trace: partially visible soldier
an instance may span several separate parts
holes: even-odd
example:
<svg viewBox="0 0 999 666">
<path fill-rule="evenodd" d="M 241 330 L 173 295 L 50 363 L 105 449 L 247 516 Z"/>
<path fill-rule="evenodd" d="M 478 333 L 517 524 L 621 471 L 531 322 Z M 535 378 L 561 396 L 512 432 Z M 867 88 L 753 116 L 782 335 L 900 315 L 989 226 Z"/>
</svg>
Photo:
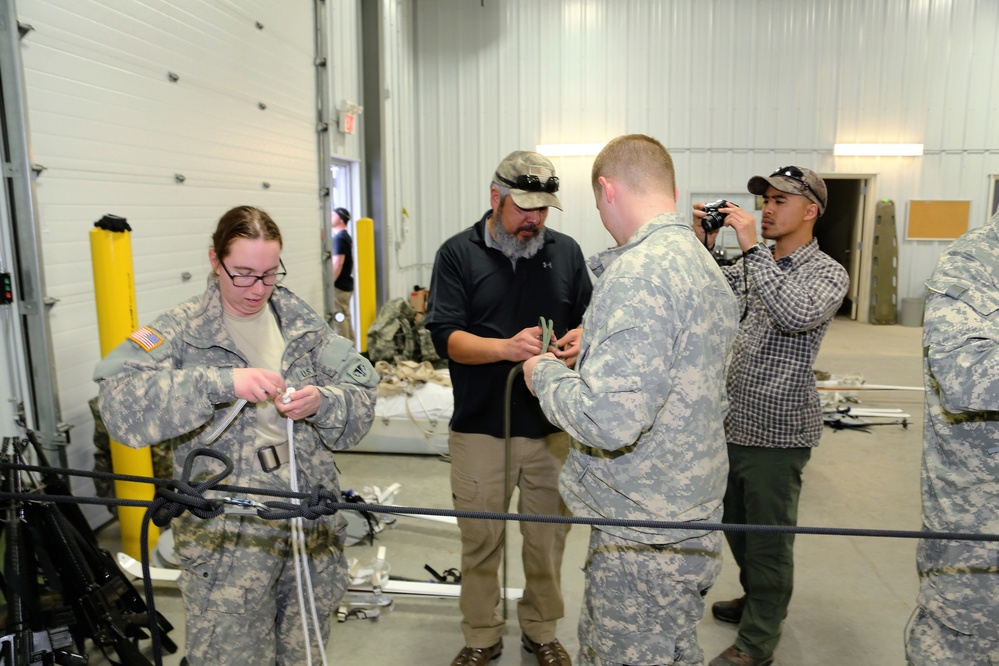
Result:
<svg viewBox="0 0 999 666">
<path fill-rule="evenodd" d="M 988 225 L 969 231 L 954 242 L 941 256 L 929 281 L 923 334 L 925 398 L 924 451 L 922 473 L 923 526 L 925 530 L 999 535 L 999 212 Z M 999 543 L 924 539 L 916 551 L 921 590 L 906 635 L 907 660 L 915 666 L 985 666 L 999 663 Z"/>
<path fill-rule="evenodd" d="M 110 439 L 98 408 L 98 397 L 94 396 L 88 403 L 94 420 L 94 432 L 93 436 L 94 450 L 94 472 L 111 474 L 113 470 L 110 447 Z M 114 486 L 112 481 L 94 477 L 93 481 L 97 497 L 112 498 L 116 496 Z M 115 506 L 108 505 L 107 509 L 113 516 L 117 514 Z M 172 461 L 169 474 L 172 476 Z"/>
</svg>

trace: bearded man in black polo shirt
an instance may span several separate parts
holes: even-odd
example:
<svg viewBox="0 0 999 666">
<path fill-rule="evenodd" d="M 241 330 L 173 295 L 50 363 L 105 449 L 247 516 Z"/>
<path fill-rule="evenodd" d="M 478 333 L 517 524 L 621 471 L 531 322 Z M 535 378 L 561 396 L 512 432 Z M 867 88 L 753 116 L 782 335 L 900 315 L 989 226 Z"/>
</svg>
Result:
<svg viewBox="0 0 999 666">
<path fill-rule="evenodd" d="M 519 513 L 564 514 L 566 510 L 558 491 L 558 477 L 568 449 L 567 435 L 547 421 L 536 399 L 521 380 L 513 383 L 511 403 L 511 442 L 509 474 L 505 472 L 505 390 L 508 374 L 518 363 L 548 350 L 572 365 L 578 350 L 583 313 L 593 289 L 579 244 L 569 237 L 544 227 L 550 207 L 560 208 L 557 177 L 550 161 L 538 153 L 515 150 L 500 163 L 490 182 L 490 208 L 476 224 L 446 241 L 438 251 L 434 265 L 425 321 L 439 355 L 448 359 L 454 391 L 454 411 L 450 425 L 451 482 L 454 505 L 459 510 L 505 512 L 514 487 L 519 487 Z M 462 541 L 462 586 L 460 604 L 465 645 L 451 666 L 477 666 L 500 656 L 505 620 L 496 610 L 500 597 L 498 573 L 503 541 L 503 524 L 499 521 L 458 519 Z M 559 573 L 568 526 L 542 523 L 521 523 L 526 590 L 517 607 L 523 646 L 543 664 L 570 664 L 570 658 L 555 636 L 556 621 L 564 615 Z M 540 318 L 552 321 L 554 332 L 549 350 L 542 349 Z"/>
</svg>

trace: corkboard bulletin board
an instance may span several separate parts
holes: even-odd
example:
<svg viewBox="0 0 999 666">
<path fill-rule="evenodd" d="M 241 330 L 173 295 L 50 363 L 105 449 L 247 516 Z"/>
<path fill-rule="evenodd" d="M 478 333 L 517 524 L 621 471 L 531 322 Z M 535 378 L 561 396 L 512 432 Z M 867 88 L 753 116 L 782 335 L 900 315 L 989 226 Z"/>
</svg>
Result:
<svg viewBox="0 0 999 666">
<path fill-rule="evenodd" d="M 956 239 L 969 229 L 970 210 L 970 201 L 964 200 L 910 200 L 906 236 L 907 240 L 929 240 Z"/>
</svg>

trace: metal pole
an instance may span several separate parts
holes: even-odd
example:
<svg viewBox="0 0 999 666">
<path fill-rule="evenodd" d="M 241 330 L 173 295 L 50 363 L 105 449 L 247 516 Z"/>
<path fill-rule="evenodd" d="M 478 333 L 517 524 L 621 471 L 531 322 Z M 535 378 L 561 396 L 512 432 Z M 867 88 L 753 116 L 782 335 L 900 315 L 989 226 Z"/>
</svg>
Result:
<svg viewBox="0 0 999 666">
<path fill-rule="evenodd" d="M 334 318 L 336 307 L 331 266 L 333 246 L 331 231 L 332 200 L 331 195 L 331 171 L 332 139 L 330 105 L 331 70 L 328 66 L 329 51 L 327 35 L 329 30 L 326 4 L 324 0 L 314 0 L 314 59 L 316 79 L 316 109 L 318 176 L 318 190 L 320 197 L 320 234 L 322 250 L 320 254 L 325 318 L 331 327 L 337 330 Z"/>
<path fill-rule="evenodd" d="M 43 450 L 62 467 L 68 467 L 65 446 L 69 443 L 68 426 L 62 422 L 59 403 L 48 309 L 56 301 L 45 296 L 41 242 L 36 208 L 22 67 L 20 55 L 20 34 L 13 0 L 0 0 L 0 121 L 3 130 L 0 145 L 4 186 L 10 197 L 10 215 L 14 238 L 13 256 L 14 260 L 13 281 L 16 285 L 15 292 L 29 358 L 30 405 L 25 405 L 24 426 L 34 432 Z"/>
</svg>

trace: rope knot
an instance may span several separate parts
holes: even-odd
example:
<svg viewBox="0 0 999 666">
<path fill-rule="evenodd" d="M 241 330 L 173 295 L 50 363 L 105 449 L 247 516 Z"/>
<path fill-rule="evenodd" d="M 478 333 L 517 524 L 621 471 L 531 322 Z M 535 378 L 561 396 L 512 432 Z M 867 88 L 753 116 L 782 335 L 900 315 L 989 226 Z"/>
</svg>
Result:
<svg viewBox="0 0 999 666">
<path fill-rule="evenodd" d="M 306 502 L 303 506 L 303 517 L 312 520 L 318 519 L 319 517 L 333 515 L 337 512 L 337 505 L 341 499 L 336 495 L 319 484 L 310 494 Z"/>
<path fill-rule="evenodd" d="M 185 460 L 183 471 L 180 479 L 171 481 L 168 485 L 157 489 L 153 504 L 150 508 L 152 522 L 159 527 L 165 527 L 174 518 L 183 514 L 185 510 L 202 519 L 215 518 L 224 512 L 224 500 L 205 498 L 204 493 L 217 487 L 234 469 L 232 461 L 226 456 L 216 451 L 201 447 L 191 452 Z M 224 470 L 195 484 L 190 483 L 194 460 L 201 456 L 210 457 L 223 463 Z"/>
<path fill-rule="evenodd" d="M 299 503 L 292 503 L 272 501 L 264 503 L 270 511 L 260 513 L 262 518 L 274 520 L 281 520 L 298 517 L 310 520 L 315 520 L 324 516 L 334 515 L 338 509 L 338 498 L 331 492 L 320 485 L 315 488 Z"/>
</svg>

